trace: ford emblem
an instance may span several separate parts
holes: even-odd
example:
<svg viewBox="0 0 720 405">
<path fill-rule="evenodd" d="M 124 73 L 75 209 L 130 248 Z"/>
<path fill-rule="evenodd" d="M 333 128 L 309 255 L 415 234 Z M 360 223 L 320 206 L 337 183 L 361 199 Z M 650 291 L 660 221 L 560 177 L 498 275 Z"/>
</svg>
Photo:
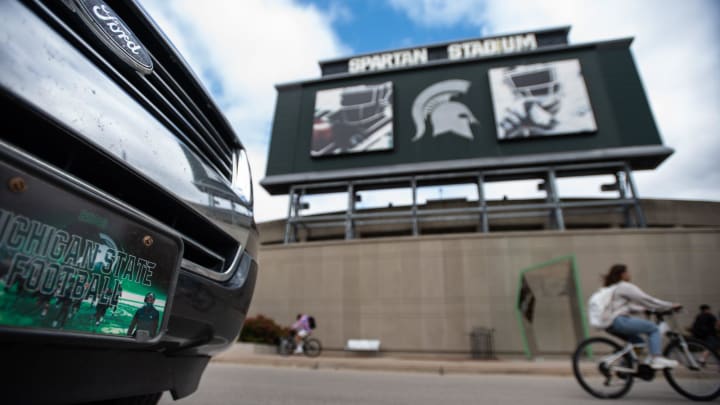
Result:
<svg viewBox="0 0 720 405">
<path fill-rule="evenodd" d="M 103 0 L 75 0 L 76 10 L 86 24 L 98 38 L 120 58 L 142 74 L 150 74 L 153 69 L 153 62 L 148 52 L 144 46 L 117 14 Z"/>
</svg>

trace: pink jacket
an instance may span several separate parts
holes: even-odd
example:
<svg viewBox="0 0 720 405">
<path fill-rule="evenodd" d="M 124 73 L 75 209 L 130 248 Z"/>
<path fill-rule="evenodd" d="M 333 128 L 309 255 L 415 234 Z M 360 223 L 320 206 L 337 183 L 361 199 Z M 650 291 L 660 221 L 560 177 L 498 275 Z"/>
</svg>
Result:
<svg viewBox="0 0 720 405">
<path fill-rule="evenodd" d="M 308 315 L 302 315 L 299 320 L 298 320 L 292 325 L 292 329 L 296 331 L 303 330 L 307 332 L 311 332 L 311 329 L 309 324 Z"/>
</svg>

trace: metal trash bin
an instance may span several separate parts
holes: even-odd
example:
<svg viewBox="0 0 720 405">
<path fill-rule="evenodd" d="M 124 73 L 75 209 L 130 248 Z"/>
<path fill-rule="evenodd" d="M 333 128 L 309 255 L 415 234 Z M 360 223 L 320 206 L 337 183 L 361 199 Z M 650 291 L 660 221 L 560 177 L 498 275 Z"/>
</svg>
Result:
<svg viewBox="0 0 720 405">
<path fill-rule="evenodd" d="M 495 359 L 494 344 L 494 329 L 482 327 L 475 327 L 470 334 L 471 348 L 471 355 L 473 359 Z"/>
</svg>

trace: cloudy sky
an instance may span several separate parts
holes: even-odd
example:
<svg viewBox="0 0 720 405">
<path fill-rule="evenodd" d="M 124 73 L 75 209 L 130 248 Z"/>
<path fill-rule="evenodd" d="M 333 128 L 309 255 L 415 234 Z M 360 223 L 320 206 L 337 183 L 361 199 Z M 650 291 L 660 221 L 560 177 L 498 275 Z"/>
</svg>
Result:
<svg viewBox="0 0 720 405">
<path fill-rule="evenodd" d="M 674 154 L 656 170 L 635 174 L 641 197 L 714 200 L 720 201 L 720 43 L 720 2 L 709 0 L 607 0 L 603 1 L 549 0 L 538 2 L 506 0 L 289 0 L 142 0 L 144 6 L 180 51 L 221 107 L 248 150 L 255 180 L 256 216 L 259 221 L 285 217 L 287 210 L 287 196 L 270 197 L 257 183 L 264 175 L 276 93 L 274 84 L 320 77 L 317 61 L 356 54 L 470 38 L 570 25 L 570 43 L 574 44 L 626 37 L 635 37 L 631 48 L 664 143 L 675 150 Z M 564 196 L 592 194 L 583 183 L 567 182 L 560 186 Z M 526 187 L 530 196 L 533 187 Z"/>
</svg>

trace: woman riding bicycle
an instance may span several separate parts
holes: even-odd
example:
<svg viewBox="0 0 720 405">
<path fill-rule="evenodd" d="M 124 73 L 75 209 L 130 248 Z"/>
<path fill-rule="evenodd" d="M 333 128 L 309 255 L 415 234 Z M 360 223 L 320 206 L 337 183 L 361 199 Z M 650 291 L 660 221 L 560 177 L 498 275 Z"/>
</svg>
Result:
<svg viewBox="0 0 720 405">
<path fill-rule="evenodd" d="M 296 322 L 290 327 L 295 333 L 295 342 L 296 348 L 294 353 L 298 354 L 303 353 L 303 347 L 302 340 L 311 334 L 312 330 L 309 319 L 309 315 L 305 314 L 297 314 L 296 318 Z"/>
<path fill-rule="evenodd" d="M 278 345 L 278 353 L 284 356 L 295 354 L 303 354 L 308 357 L 316 357 L 320 355 L 322 351 L 322 345 L 319 339 L 311 336 L 313 330 L 317 326 L 315 319 L 312 315 L 298 314 L 295 321 L 290 329 L 290 333 L 279 338 Z"/>
<path fill-rule="evenodd" d="M 604 287 L 615 286 L 610 306 L 612 323 L 605 331 L 634 343 L 643 343 L 640 333 L 648 335 L 649 365 L 654 369 L 659 369 L 676 367 L 679 362 L 666 358 L 661 355 L 661 334 L 657 324 L 649 320 L 636 317 L 631 315 L 642 313 L 646 310 L 657 310 L 678 309 L 682 305 L 658 299 L 647 294 L 638 287 L 630 282 L 630 274 L 625 265 L 617 264 L 611 267 L 609 271 L 604 277 Z"/>
</svg>

